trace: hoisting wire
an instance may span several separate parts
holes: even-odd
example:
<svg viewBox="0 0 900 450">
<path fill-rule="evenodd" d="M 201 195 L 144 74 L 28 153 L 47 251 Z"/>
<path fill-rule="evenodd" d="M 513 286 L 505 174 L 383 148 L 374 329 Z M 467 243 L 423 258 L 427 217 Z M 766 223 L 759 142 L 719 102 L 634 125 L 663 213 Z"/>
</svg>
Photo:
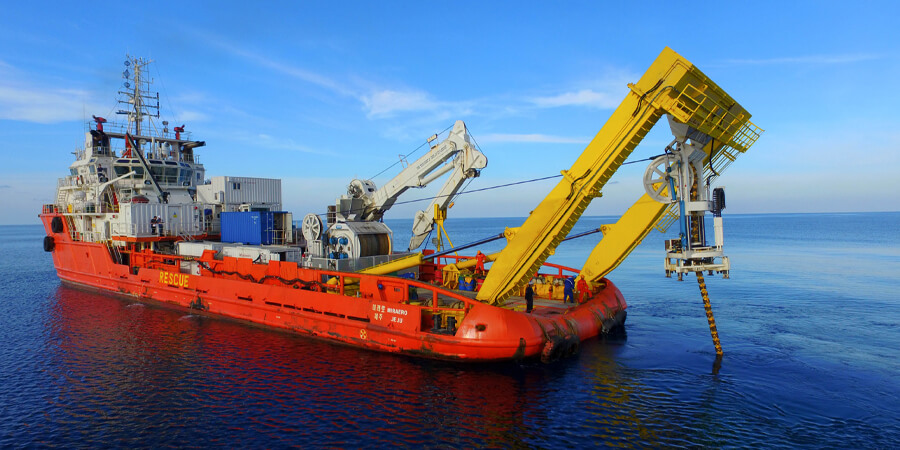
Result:
<svg viewBox="0 0 900 450">
<path fill-rule="evenodd" d="M 483 153 L 484 153 L 482 150 L 475 137 L 473 134 L 469 133 L 469 135 L 474 143 L 476 148 L 477 149 Z"/>
<path fill-rule="evenodd" d="M 403 158 L 392 164 L 381 171 L 375 175 L 369 178 L 370 180 L 375 178 L 394 167 L 402 162 L 402 160 L 408 158 L 422 148 L 429 144 L 431 142 L 426 141 L 409 153 L 403 156 Z M 449 126 L 437 134 L 440 135 L 446 132 L 452 128 L 452 126 Z"/>
<path fill-rule="evenodd" d="M 424 242 L 425 246 L 424 244 L 423 250 L 428 248 L 428 244 L 430 240 L 431 234 L 433 233 L 434 229 L 432 228 L 433 229 L 429 230 L 428 234 L 425 239 Z"/>
<path fill-rule="evenodd" d="M 496 189 L 535 182 L 562 177 L 562 174 L 538 178 L 537 178 L 488 187 L 470 190 L 463 190 L 455 194 L 458 196 L 471 193 Z M 434 197 L 411 200 L 401 202 L 397 202 L 393 205 L 396 205 L 424 201 L 428 201 L 441 197 L 439 196 L 434 196 Z M 662 155 L 657 155 L 649 158 L 622 163 L 622 165 L 632 164 L 640 162 L 650 161 Z"/>
<path fill-rule="evenodd" d="M 450 201 L 448 205 L 452 206 L 458 196 L 463 193 L 467 192 L 466 190 L 475 178 L 470 178 L 466 180 L 465 184 L 460 191 L 455 194 L 454 193 L 454 198 L 450 199 Z M 434 198 L 438 198 L 436 195 Z"/>
<path fill-rule="evenodd" d="M 496 189 L 546 180 L 562 177 L 562 174 L 550 176 L 525 180 L 470 190 L 463 190 L 455 194 L 457 197 L 461 195 Z M 430 201 L 444 196 L 436 195 L 437 196 L 416 199 L 399 202 L 395 202 L 393 206 L 407 204 L 425 201 Z M 648 158 L 622 163 L 622 165 L 626 165 L 641 162 L 650 161 L 662 155 L 656 155 Z M 351 210 L 350 213 L 355 213 L 362 210 Z M 321 213 L 320 216 L 327 216 L 327 213 Z M 471 183 L 472 179 L 470 179 L 468 183 Z"/>
<path fill-rule="evenodd" d="M 457 196 L 464 194 L 496 189 L 506 187 L 551 179 L 560 177 L 563 175 L 556 175 L 545 177 L 521 181 L 477 189 L 469 191 L 462 191 L 455 194 Z M 446 195 L 437 195 L 432 197 L 422 198 L 394 203 L 394 206 L 398 205 L 407 204 L 425 201 L 431 201 L 438 198 L 448 196 Z M 354 214 L 357 210 L 353 210 L 349 211 Z M 328 213 L 319 214 L 320 216 L 324 216 Z"/>
<path fill-rule="evenodd" d="M 524 184 L 556 178 L 562 177 L 561 173 L 560 175 L 557 175 L 527 180 L 481 188 L 468 191 L 462 191 L 455 194 L 458 196 L 466 194 L 512 186 L 517 185 Z M 423 198 L 401 202 L 397 202 L 393 205 L 412 203 L 423 201 L 431 201 L 442 196 L 433 196 L 435 197 Z"/>
</svg>

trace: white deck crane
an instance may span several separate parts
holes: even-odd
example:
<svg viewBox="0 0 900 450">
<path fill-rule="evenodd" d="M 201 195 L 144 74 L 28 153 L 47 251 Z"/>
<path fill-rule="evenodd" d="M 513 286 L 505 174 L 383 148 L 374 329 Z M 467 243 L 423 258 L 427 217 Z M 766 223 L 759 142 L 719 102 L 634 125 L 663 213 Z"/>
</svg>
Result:
<svg viewBox="0 0 900 450">
<path fill-rule="evenodd" d="M 323 256 L 356 257 L 390 253 L 389 229 L 379 222 L 402 194 L 410 188 L 422 188 L 449 172 L 450 176 L 429 206 L 415 214 L 413 233 L 409 246 L 410 250 L 418 248 L 433 228 L 435 210 L 445 210 L 465 181 L 480 175 L 480 170 L 487 166 L 487 157 L 474 145 L 463 121 L 456 121 L 447 138 L 430 148 L 428 152 L 407 166 L 396 176 L 378 189 L 372 180 L 353 179 L 348 186 L 347 194 L 337 199 L 334 210 L 329 212 L 328 229 L 325 233 Z M 307 241 L 314 241 L 322 234 L 322 224 L 316 215 L 311 214 L 304 218 L 303 231 Z M 380 235 L 379 242 L 366 243 L 362 235 Z M 427 142 L 432 143 L 438 138 L 434 134 Z"/>
</svg>

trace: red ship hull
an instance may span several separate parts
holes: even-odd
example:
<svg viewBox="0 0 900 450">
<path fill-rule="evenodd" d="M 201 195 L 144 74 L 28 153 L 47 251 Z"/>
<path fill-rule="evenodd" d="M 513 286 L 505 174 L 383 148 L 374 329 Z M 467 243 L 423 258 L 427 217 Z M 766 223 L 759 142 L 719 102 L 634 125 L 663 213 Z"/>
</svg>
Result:
<svg viewBox="0 0 900 450">
<path fill-rule="evenodd" d="M 446 360 L 473 361 L 497 361 L 536 358 L 552 360 L 574 351 L 580 342 L 624 325 L 626 304 L 619 290 L 606 279 L 584 303 L 571 307 L 562 304 L 539 307 L 532 314 L 478 302 L 455 291 L 420 281 L 390 276 L 381 276 L 303 268 L 292 262 L 271 261 L 267 264 L 255 264 L 250 259 L 225 257 L 217 260 L 210 251 L 198 258 L 162 254 L 147 250 L 130 252 L 126 263 L 118 264 L 104 243 L 80 242 L 60 213 L 45 212 L 41 217 L 47 233 L 53 239 L 49 246 L 58 276 L 66 284 L 107 293 L 134 300 L 190 309 L 197 313 L 234 319 L 368 349 Z M 437 317 L 456 320 L 459 328 L 436 327 Z M 65 226 L 55 234 L 50 222 L 59 216 Z M 200 273 L 182 273 L 192 264 Z"/>
</svg>

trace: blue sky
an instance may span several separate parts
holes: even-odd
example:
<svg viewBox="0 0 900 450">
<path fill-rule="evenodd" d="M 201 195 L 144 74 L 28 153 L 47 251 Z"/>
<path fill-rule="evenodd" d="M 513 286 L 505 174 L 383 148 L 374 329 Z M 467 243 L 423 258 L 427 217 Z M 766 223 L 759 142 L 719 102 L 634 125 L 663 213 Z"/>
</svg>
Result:
<svg viewBox="0 0 900 450">
<path fill-rule="evenodd" d="M 283 178 L 285 207 L 298 215 L 323 211 L 354 177 L 370 178 L 458 119 L 464 120 L 490 162 L 471 189 L 554 175 L 569 167 L 627 93 L 626 83 L 636 81 L 665 46 L 670 46 L 700 68 L 744 106 L 767 133 L 720 178 L 728 189 L 729 213 L 900 211 L 900 179 L 897 82 L 900 78 L 900 7 L 894 2 L 759 2 L 644 2 L 632 5 L 597 2 L 258 2 L 220 2 L 7 3 L 0 22 L 0 224 L 36 223 L 41 204 L 53 201 L 57 178 L 65 174 L 75 148 L 83 144 L 84 117 L 113 115 L 125 54 L 151 58 L 165 116 L 208 144 L 199 152 L 208 174 Z M 449 216 L 521 216 L 530 212 L 556 180 L 461 196 Z M 618 215 L 642 193 L 643 162 L 622 169 L 586 214 Z M 670 139 L 663 121 L 630 157 L 638 160 L 659 153 Z M 421 203 L 396 206 L 387 218 L 409 218 Z M 426 197 L 434 190 L 409 191 L 400 201 Z M 381 186 L 393 171 L 374 179 Z"/>
</svg>

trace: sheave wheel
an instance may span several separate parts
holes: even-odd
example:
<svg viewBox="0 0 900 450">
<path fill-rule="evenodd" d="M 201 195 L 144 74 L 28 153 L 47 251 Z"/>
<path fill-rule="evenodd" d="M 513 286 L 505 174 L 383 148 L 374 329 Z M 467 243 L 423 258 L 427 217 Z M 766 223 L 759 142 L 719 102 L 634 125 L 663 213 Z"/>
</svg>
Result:
<svg viewBox="0 0 900 450">
<path fill-rule="evenodd" d="M 669 192 L 669 177 L 674 178 L 674 184 L 676 187 L 680 185 L 691 185 L 693 182 L 693 177 L 689 172 L 687 181 L 683 184 L 679 178 L 679 172 L 677 164 L 680 158 L 672 155 L 663 155 L 654 159 L 646 169 L 643 179 L 645 190 L 650 197 L 661 203 L 673 203 L 676 199 L 672 192 Z"/>
<path fill-rule="evenodd" d="M 316 214 L 310 213 L 305 216 L 302 222 L 302 233 L 307 242 L 311 242 L 320 239 L 323 229 L 323 224 L 321 218 Z"/>
</svg>

